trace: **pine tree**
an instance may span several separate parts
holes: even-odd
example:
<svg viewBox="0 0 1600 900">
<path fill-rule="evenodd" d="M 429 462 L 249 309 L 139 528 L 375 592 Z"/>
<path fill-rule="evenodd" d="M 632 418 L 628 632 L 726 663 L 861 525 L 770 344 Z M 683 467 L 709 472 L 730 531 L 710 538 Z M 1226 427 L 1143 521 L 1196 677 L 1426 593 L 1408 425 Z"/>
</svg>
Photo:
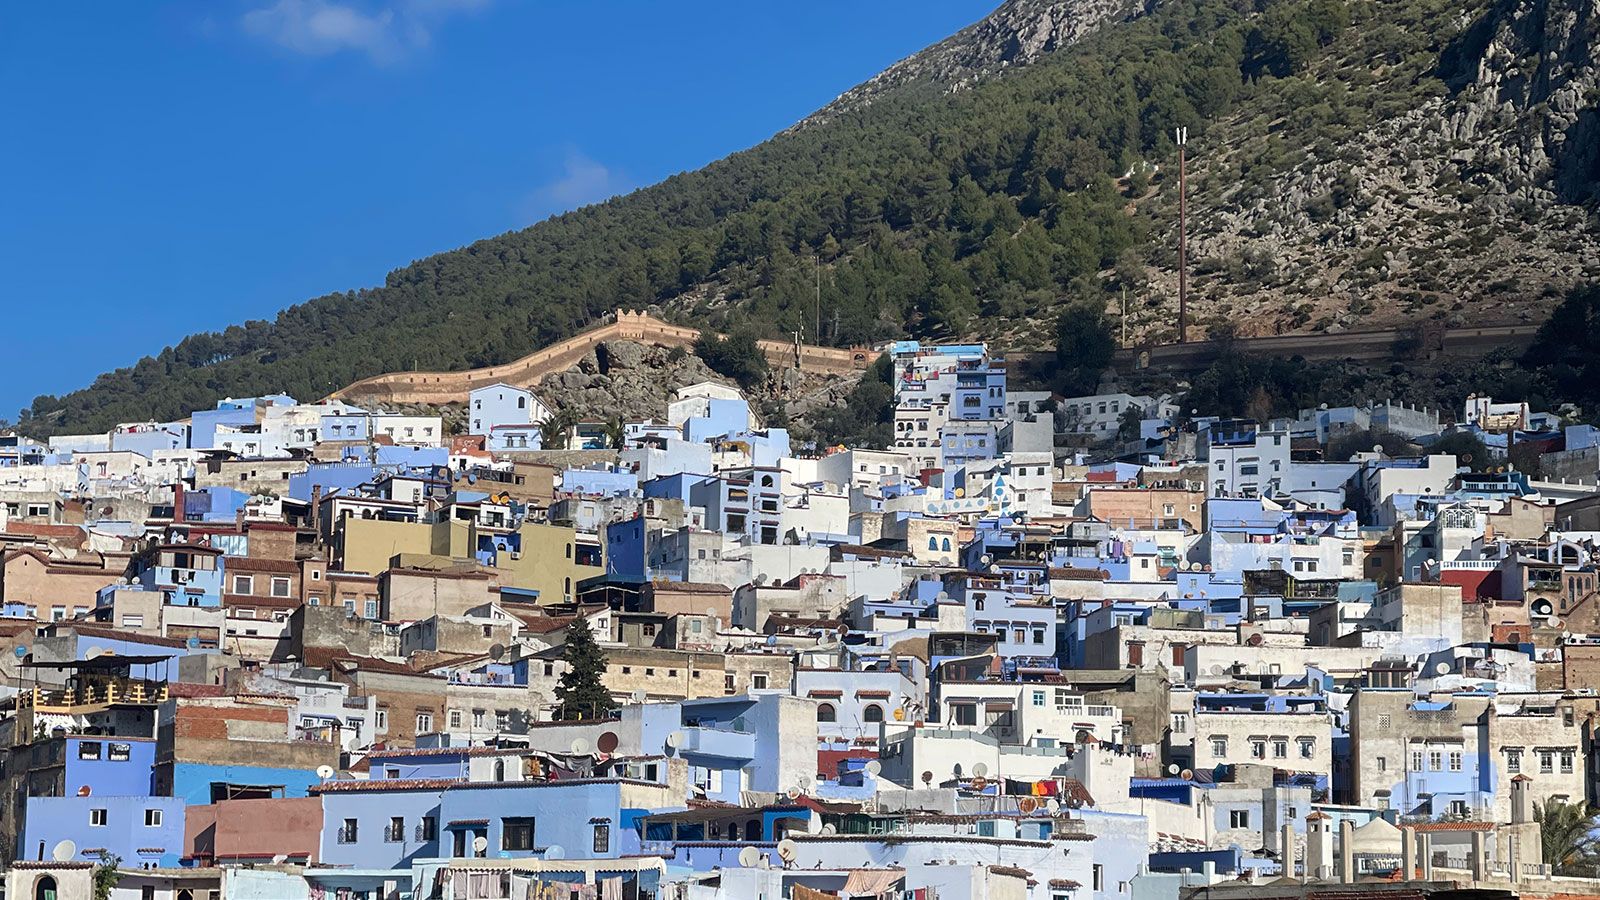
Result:
<svg viewBox="0 0 1600 900">
<path fill-rule="evenodd" d="M 606 665 L 605 656 L 594 640 L 586 620 L 580 616 L 574 620 L 567 630 L 563 656 L 568 668 L 560 678 L 556 690 L 558 703 L 554 718 L 563 720 L 597 718 L 615 708 L 617 704 L 601 681 Z"/>
</svg>

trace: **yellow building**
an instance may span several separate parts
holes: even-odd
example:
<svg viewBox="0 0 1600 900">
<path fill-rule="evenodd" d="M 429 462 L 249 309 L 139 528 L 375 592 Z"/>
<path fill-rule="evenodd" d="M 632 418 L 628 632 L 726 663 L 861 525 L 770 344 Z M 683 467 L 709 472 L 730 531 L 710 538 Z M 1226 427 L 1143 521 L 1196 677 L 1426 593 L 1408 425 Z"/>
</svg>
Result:
<svg viewBox="0 0 1600 900">
<path fill-rule="evenodd" d="M 502 586 L 538 590 L 541 602 L 552 603 L 574 600 L 577 584 L 585 579 L 604 574 L 605 570 L 600 542 L 594 535 L 578 532 L 572 527 L 531 523 L 525 523 L 519 530 L 519 551 L 497 553 L 495 569 L 500 575 Z"/>
<path fill-rule="evenodd" d="M 475 542 L 474 527 L 471 522 L 453 521 L 433 523 L 421 523 L 352 517 L 344 517 L 335 528 L 337 564 L 341 570 L 377 575 L 388 569 L 393 558 L 401 553 L 471 559 Z"/>
</svg>

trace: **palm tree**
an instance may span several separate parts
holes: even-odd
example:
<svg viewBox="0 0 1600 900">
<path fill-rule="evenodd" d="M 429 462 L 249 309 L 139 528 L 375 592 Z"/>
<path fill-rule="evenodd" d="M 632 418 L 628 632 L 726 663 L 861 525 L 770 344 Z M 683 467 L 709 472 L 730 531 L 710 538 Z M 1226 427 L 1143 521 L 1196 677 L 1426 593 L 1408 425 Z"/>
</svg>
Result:
<svg viewBox="0 0 1600 900">
<path fill-rule="evenodd" d="M 1595 816 L 1586 803 L 1571 804 L 1559 801 L 1552 801 L 1535 810 L 1541 827 L 1543 861 L 1550 865 L 1556 874 L 1592 874 L 1600 860 L 1600 845 L 1593 833 L 1596 828 Z"/>
<path fill-rule="evenodd" d="M 571 410 L 563 408 L 553 412 L 540 423 L 541 446 L 545 449 L 554 449 L 565 443 L 568 429 L 576 422 L 576 416 Z"/>
<path fill-rule="evenodd" d="M 626 430 L 623 420 L 617 416 L 613 416 L 607 420 L 605 427 L 605 434 L 610 447 L 619 450 L 623 448 L 626 440 Z"/>
</svg>

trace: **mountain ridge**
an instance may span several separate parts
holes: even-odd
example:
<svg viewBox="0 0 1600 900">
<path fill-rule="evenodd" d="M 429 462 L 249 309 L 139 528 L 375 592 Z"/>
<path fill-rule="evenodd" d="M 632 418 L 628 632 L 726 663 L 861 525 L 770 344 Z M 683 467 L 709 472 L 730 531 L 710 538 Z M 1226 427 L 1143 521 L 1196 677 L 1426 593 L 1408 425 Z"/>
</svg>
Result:
<svg viewBox="0 0 1600 900">
<path fill-rule="evenodd" d="M 1133 8 L 1099 0 L 1009 0 L 990 18 L 908 60 L 894 78 L 879 77 L 765 143 L 637 192 L 421 260 L 388 274 L 382 287 L 332 294 L 284 309 L 276 318 L 196 335 L 63 397 L 39 397 L 19 424 L 33 435 L 108 428 L 119 421 L 178 418 L 219 398 L 280 391 L 316 397 L 372 374 L 411 369 L 459 370 L 503 363 L 577 332 L 618 308 L 652 309 L 676 324 L 721 329 L 744 327 L 841 346 L 905 336 L 986 339 L 1013 350 L 1047 347 L 1046 321 L 1065 303 L 1092 303 L 1126 315 L 1131 342 L 1175 337 L 1173 123 L 1191 123 L 1191 318 L 1195 333 L 1327 332 L 1421 321 L 1539 320 L 1555 294 L 1600 274 L 1594 205 L 1596 73 L 1595 0 L 1260 0 L 1173 0 Z"/>
</svg>

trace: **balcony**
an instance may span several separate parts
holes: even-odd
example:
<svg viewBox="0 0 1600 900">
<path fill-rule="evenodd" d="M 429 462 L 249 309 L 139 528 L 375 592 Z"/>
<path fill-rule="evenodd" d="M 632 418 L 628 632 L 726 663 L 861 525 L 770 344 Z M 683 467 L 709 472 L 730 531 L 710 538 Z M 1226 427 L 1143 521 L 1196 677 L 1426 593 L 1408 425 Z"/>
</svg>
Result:
<svg viewBox="0 0 1600 900">
<path fill-rule="evenodd" d="M 141 679 L 119 678 L 115 679 L 97 679 L 84 684 L 71 686 L 63 690 L 46 690 L 36 686 L 18 695 L 18 708 L 30 708 L 40 713 L 75 714 L 101 709 L 114 704 L 139 704 L 158 705 L 168 698 L 167 685 L 162 682 L 148 681 Z"/>
<path fill-rule="evenodd" d="M 700 727 L 686 727 L 681 730 L 683 737 L 677 748 L 680 754 L 687 754 L 733 761 L 744 761 L 753 760 L 755 756 L 755 738 L 753 734 Z"/>
</svg>

